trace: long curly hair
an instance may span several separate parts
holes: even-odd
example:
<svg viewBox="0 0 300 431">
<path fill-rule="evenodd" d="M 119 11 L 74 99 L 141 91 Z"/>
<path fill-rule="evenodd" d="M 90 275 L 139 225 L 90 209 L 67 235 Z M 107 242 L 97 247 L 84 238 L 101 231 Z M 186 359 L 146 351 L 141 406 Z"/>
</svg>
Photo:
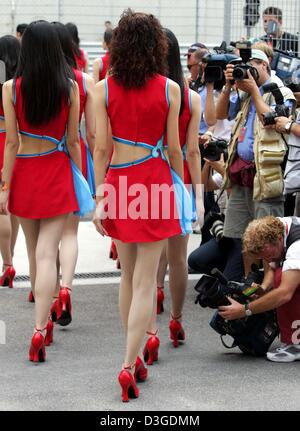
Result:
<svg viewBox="0 0 300 431">
<path fill-rule="evenodd" d="M 166 35 L 158 19 L 151 14 L 136 13 L 130 9 L 126 9 L 123 13 L 117 26 L 114 31 L 110 51 L 110 74 L 121 84 L 127 89 L 134 88 L 139 88 L 145 85 L 147 80 L 156 74 L 167 75 L 167 61 L 168 45 Z"/>
</svg>

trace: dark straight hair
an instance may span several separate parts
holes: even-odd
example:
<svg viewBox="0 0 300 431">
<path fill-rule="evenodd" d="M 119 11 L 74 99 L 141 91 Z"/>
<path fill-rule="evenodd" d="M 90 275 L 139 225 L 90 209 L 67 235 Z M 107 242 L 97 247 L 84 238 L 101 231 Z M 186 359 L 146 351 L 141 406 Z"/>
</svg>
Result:
<svg viewBox="0 0 300 431">
<path fill-rule="evenodd" d="M 20 43 L 16 37 L 9 35 L 7 35 L 0 38 L 0 60 L 4 63 L 5 67 L 5 81 L 12 79 L 15 75 L 18 63 L 19 56 L 20 52 Z M 0 103 L 2 100 L 2 84 L 0 81 Z"/>
<path fill-rule="evenodd" d="M 76 56 L 80 57 L 81 55 L 80 49 L 79 44 L 80 46 L 80 41 L 79 37 L 78 30 L 77 26 L 73 23 L 69 22 L 70 23 L 65 24 L 66 28 L 69 32 L 71 36 L 73 44 L 73 49 L 75 53 Z"/>
<path fill-rule="evenodd" d="M 77 64 L 74 56 L 72 39 L 70 34 L 67 29 L 62 23 L 58 22 L 52 22 L 52 24 L 58 36 L 61 46 L 63 52 L 66 60 L 70 67 L 73 68 L 77 68 Z"/>
<path fill-rule="evenodd" d="M 180 115 L 182 114 L 185 104 L 185 84 L 184 77 L 181 64 L 179 43 L 175 35 L 170 29 L 164 28 L 164 31 L 167 37 L 168 45 L 167 64 L 168 62 L 168 77 L 174 81 L 180 86 L 181 96 L 181 100 Z"/>
<path fill-rule="evenodd" d="M 16 76 L 22 78 L 21 89 L 23 100 L 23 106 L 26 120 L 32 125 L 38 125 L 46 123 L 55 118 L 60 112 L 63 102 L 68 103 L 71 85 L 72 71 L 65 59 L 60 44 L 59 39 L 53 25 L 45 21 L 35 21 L 30 24 L 24 33 L 21 46 L 20 58 Z"/>
</svg>

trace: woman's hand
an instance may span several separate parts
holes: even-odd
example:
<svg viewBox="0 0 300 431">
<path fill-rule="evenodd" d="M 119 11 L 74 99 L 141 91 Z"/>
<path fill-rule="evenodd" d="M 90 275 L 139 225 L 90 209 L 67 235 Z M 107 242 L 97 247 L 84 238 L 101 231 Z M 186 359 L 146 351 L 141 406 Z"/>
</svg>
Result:
<svg viewBox="0 0 300 431">
<path fill-rule="evenodd" d="M 106 230 L 104 228 L 102 224 L 104 211 L 104 203 L 102 199 L 97 205 L 93 216 L 93 222 L 95 226 L 97 231 L 103 236 L 108 236 L 108 234 Z"/>
<path fill-rule="evenodd" d="M 7 206 L 8 200 L 8 196 L 9 192 L 7 191 L 0 191 L 0 215 L 6 215 L 10 214 L 8 212 Z"/>
</svg>

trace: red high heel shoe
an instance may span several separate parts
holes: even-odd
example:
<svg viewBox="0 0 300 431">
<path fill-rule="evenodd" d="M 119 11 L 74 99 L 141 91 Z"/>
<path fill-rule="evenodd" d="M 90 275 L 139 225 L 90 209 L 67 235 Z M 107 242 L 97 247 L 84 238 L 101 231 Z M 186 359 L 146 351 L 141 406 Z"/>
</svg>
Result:
<svg viewBox="0 0 300 431">
<path fill-rule="evenodd" d="M 147 332 L 148 335 L 152 335 L 148 339 L 143 351 L 144 360 L 147 364 L 148 365 L 153 365 L 153 361 L 154 362 L 158 360 L 158 351 L 160 344 L 159 338 L 156 336 L 158 331 L 158 329 L 155 333 Z"/>
<path fill-rule="evenodd" d="M 61 310 L 60 303 L 57 297 L 52 298 L 55 299 L 56 299 L 53 303 L 50 310 L 51 321 L 55 323 L 57 321 L 57 317 L 61 315 Z"/>
<path fill-rule="evenodd" d="M 139 396 L 139 390 L 136 384 L 135 377 L 131 374 L 130 370 L 134 367 L 132 366 L 128 366 L 130 367 L 124 367 L 122 371 L 120 373 L 118 377 L 118 380 L 121 386 L 122 390 L 122 401 L 125 402 L 129 402 L 129 398 L 138 398 Z"/>
<path fill-rule="evenodd" d="M 135 371 L 134 376 L 136 381 L 138 381 L 142 382 L 146 380 L 148 375 L 148 371 L 143 362 L 141 358 L 138 355 L 135 366 Z"/>
<path fill-rule="evenodd" d="M 48 320 L 48 322 L 46 328 L 45 345 L 46 346 L 50 346 L 50 345 L 53 341 L 53 330 L 54 326 L 52 321 L 50 317 Z"/>
<path fill-rule="evenodd" d="M 32 338 L 31 344 L 29 352 L 29 360 L 32 362 L 45 362 L 46 358 L 45 343 L 45 339 L 42 333 L 46 328 L 42 329 L 39 329 L 35 328 L 36 330 Z"/>
<path fill-rule="evenodd" d="M 12 265 L 4 264 L 3 265 L 7 267 L 6 269 L 3 273 L 0 279 L 0 286 L 9 286 L 9 288 L 13 288 L 13 282 L 16 272 L 13 266 Z"/>
<path fill-rule="evenodd" d="M 72 320 L 72 309 L 71 298 L 69 292 L 73 290 L 72 289 L 67 287 L 61 287 L 58 300 L 59 304 L 58 303 L 57 307 L 59 314 L 57 315 L 57 319 L 56 323 L 62 326 L 66 326 L 70 324 Z"/>
<path fill-rule="evenodd" d="M 170 336 L 171 341 L 172 339 L 173 345 L 176 349 L 179 345 L 179 341 L 184 341 L 185 339 L 185 333 L 183 328 L 179 320 L 182 316 L 175 317 L 171 315 L 172 319 L 169 324 Z"/>
<path fill-rule="evenodd" d="M 115 242 L 112 240 L 111 242 L 111 246 L 109 254 L 109 258 L 113 260 L 117 260 L 118 256 L 118 254 Z"/>
<path fill-rule="evenodd" d="M 164 312 L 164 307 L 163 303 L 164 299 L 164 288 L 162 287 L 157 287 L 157 314 L 162 314 L 160 313 Z"/>
<path fill-rule="evenodd" d="M 33 303 L 35 303 L 35 299 L 33 294 L 31 290 L 28 297 L 28 302 Z"/>
</svg>

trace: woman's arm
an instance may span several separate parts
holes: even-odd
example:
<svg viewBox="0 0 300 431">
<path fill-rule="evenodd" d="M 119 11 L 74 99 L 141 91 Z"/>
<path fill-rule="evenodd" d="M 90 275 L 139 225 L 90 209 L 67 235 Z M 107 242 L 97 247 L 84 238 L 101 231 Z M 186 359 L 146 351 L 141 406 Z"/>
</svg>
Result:
<svg viewBox="0 0 300 431">
<path fill-rule="evenodd" d="M 169 159 L 171 166 L 174 170 L 180 177 L 183 181 L 183 165 L 182 152 L 180 147 L 178 126 L 178 122 L 180 107 L 180 89 L 177 83 L 173 81 L 169 80 L 169 93 L 170 105 L 167 120 L 167 129 L 168 149 L 168 153 Z"/>
<path fill-rule="evenodd" d="M 99 82 L 100 70 L 100 63 L 103 61 L 99 58 L 97 58 L 94 60 L 93 67 L 93 75 L 94 83 L 97 84 L 95 83 Z"/>
<path fill-rule="evenodd" d="M 86 134 L 86 138 L 91 155 L 94 153 L 96 134 L 96 130 L 95 107 L 95 85 L 93 80 L 90 76 L 86 75 L 86 85 L 87 97 L 85 107 L 85 116 Z"/>
<path fill-rule="evenodd" d="M 206 100 L 205 111 L 204 116 L 206 124 L 210 127 L 215 126 L 215 125 L 217 121 L 215 104 L 214 99 L 214 84 L 212 83 L 208 83 L 206 84 L 207 90 L 207 95 Z"/>
<path fill-rule="evenodd" d="M 12 92 L 13 84 L 13 79 L 4 83 L 2 92 L 3 98 L 3 104 L 5 120 L 6 135 L 6 139 L 4 155 L 4 161 L 2 175 L 2 181 L 6 183 L 9 186 L 14 163 L 18 150 L 19 146 L 18 129 L 15 111 L 13 101 L 13 90 Z"/>
<path fill-rule="evenodd" d="M 191 95 L 192 109 L 192 115 L 188 126 L 186 138 L 186 142 L 187 150 L 186 157 L 189 170 L 192 182 L 193 188 L 196 198 L 196 204 L 198 216 L 199 220 L 204 214 L 203 197 L 201 171 L 201 159 L 200 152 L 198 144 L 198 131 L 200 119 L 201 105 L 201 101 L 200 97 L 197 93 L 193 91 Z"/>
<path fill-rule="evenodd" d="M 95 96 L 96 127 L 96 137 L 94 153 L 94 167 L 95 171 L 96 193 L 96 201 L 98 205 L 104 197 L 104 192 L 103 188 L 107 166 L 112 150 L 112 140 L 108 136 L 109 125 L 107 112 L 105 98 L 105 81 L 101 81 L 96 85 Z"/>
<path fill-rule="evenodd" d="M 76 82 L 72 82 L 72 86 L 70 94 L 70 108 L 68 121 L 67 134 L 67 147 L 71 158 L 78 168 L 82 171 L 81 158 L 81 153 L 79 137 L 79 132 L 78 134 L 79 126 L 79 91 L 78 86 Z"/>
</svg>

